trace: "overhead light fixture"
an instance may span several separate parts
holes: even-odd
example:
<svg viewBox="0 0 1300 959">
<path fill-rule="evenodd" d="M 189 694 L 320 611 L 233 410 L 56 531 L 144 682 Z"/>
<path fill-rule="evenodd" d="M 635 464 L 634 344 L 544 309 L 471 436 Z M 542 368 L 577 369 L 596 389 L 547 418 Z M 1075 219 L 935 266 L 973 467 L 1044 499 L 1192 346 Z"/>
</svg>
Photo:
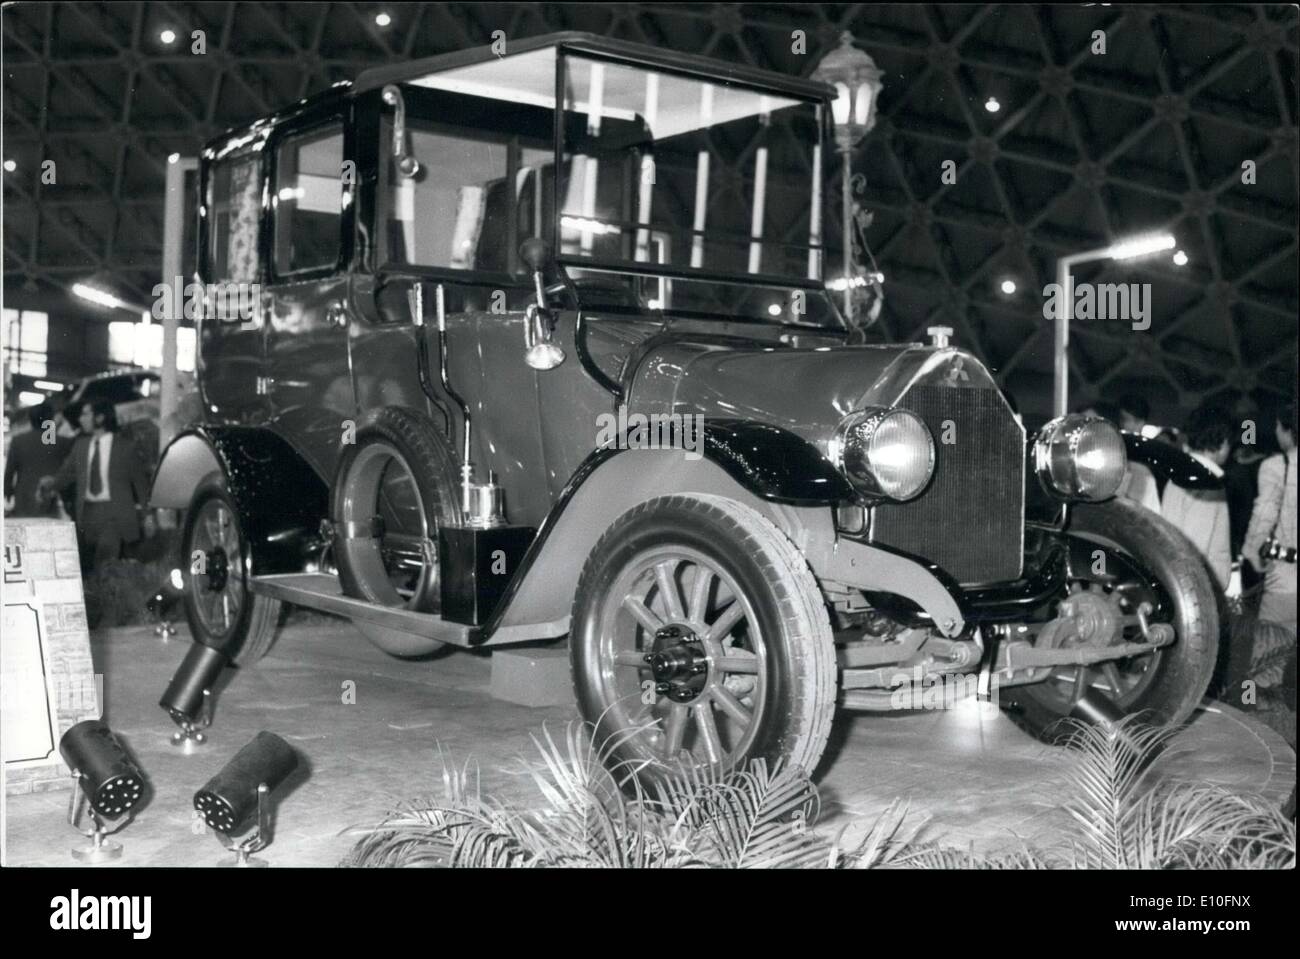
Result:
<svg viewBox="0 0 1300 959">
<path fill-rule="evenodd" d="M 1175 238 L 1169 234 L 1154 234 L 1137 237 L 1118 242 L 1109 247 L 1107 251 L 1109 258 L 1117 260 L 1131 259 L 1174 248 L 1176 244 Z"/>
<path fill-rule="evenodd" d="M 174 164 L 180 161 L 180 153 L 174 152 L 168 155 L 168 164 Z"/>
<path fill-rule="evenodd" d="M 3 167 L 6 172 L 15 172 L 17 165 L 15 160 L 11 159 L 6 159 L 3 163 Z"/>
<path fill-rule="evenodd" d="M 1014 279 L 1006 278 L 1001 281 L 1000 288 L 1002 293 L 1009 296 L 1015 293 L 1017 289 L 1017 285 Z"/>
<path fill-rule="evenodd" d="M 221 865 L 247 867 L 267 866 L 266 861 L 250 857 L 252 853 L 262 850 L 271 842 L 269 799 L 271 793 L 285 781 L 298 765 L 298 754 L 284 739 L 270 732 L 262 731 L 236 754 L 194 797 L 194 808 L 200 812 L 208 826 L 215 831 L 223 847 L 235 853 L 235 860 L 223 860 Z M 232 838 L 256 813 L 256 827 L 252 835 L 239 842 Z"/>
<path fill-rule="evenodd" d="M 773 303 L 768 306 L 768 312 L 770 316 L 777 317 L 781 315 L 782 311 L 781 305 L 777 303 Z"/>
<path fill-rule="evenodd" d="M 126 308 L 126 304 L 110 293 L 82 283 L 75 283 L 72 287 L 72 292 L 83 299 L 101 306 L 112 309 Z"/>
<path fill-rule="evenodd" d="M 160 32 L 159 37 L 160 41 L 164 44 L 169 45 L 175 42 L 177 37 L 176 33 L 170 29 L 164 29 Z"/>
<path fill-rule="evenodd" d="M 38 379 L 33 382 L 33 385 L 36 389 L 57 392 L 62 392 L 65 386 L 61 383 L 49 380 Z"/>
<path fill-rule="evenodd" d="M 1068 412 L 1069 376 L 1068 350 L 1069 332 L 1072 315 L 1073 267 L 1083 263 L 1110 260 L 1130 260 L 1176 247 L 1176 238 L 1167 233 L 1141 235 L 1113 243 L 1106 247 L 1068 255 L 1058 258 L 1056 266 L 1056 284 L 1060 292 L 1054 323 L 1053 384 L 1053 412 L 1056 417 L 1064 416 Z"/>
<path fill-rule="evenodd" d="M 994 97 L 989 97 L 984 104 L 986 111 L 990 113 L 995 113 L 999 111 L 1001 107 L 1000 102 Z"/>
<path fill-rule="evenodd" d="M 86 720 L 71 727 L 60 740 L 59 751 L 78 785 L 69 804 L 68 822 L 91 841 L 87 845 L 74 847 L 71 851 L 74 858 L 83 862 L 98 863 L 120 858 L 122 844 L 107 840 L 107 836 L 124 826 L 143 796 L 146 781 L 141 771 L 109 727 L 102 720 Z M 83 808 L 88 807 L 94 828 L 88 830 L 78 825 Z"/>
<path fill-rule="evenodd" d="M 386 12 L 379 12 L 374 19 L 375 23 L 380 27 L 386 27 L 390 25 L 392 21 L 391 16 Z"/>
<path fill-rule="evenodd" d="M 1189 261 L 1188 255 L 1182 249 L 1175 252 L 1172 259 L 1175 265 L 1180 266 L 1185 266 Z"/>
<path fill-rule="evenodd" d="M 202 730 L 211 725 L 211 695 L 216 681 L 229 661 L 223 652 L 194 641 L 158 703 L 181 729 L 171 737 L 171 745 L 188 747 L 202 744 L 207 740 Z"/>
</svg>

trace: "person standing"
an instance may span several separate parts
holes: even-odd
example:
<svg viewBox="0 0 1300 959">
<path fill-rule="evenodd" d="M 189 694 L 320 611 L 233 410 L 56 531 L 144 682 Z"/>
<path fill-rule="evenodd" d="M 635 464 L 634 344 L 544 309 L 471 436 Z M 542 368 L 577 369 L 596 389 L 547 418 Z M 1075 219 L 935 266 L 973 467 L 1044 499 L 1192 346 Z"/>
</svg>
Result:
<svg viewBox="0 0 1300 959">
<path fill-rule="evenodd" d="M 1281 452 L 1264 460 L 1259 467 L 1258 489 L 1243 547 L 1243 559 L 1263 574 L 1264 588 L 1258 615 L 1260 620 L 1277 623 L 1295 630 L 1297 626 L 1297 513 L 1296 412 L 1292 406 L 1278 414 L 1275 431 Z"/>
<path fill-rule="evenodd" d="M 43 402 L 27 410 L 32 430 L 13 437 L 5 463 L 4 474 L 4 494 L 6 499 L 13 498 L 14 504 L 10 515 L 17 517 L 52 517 L 58 515 L 56 506 L 39 495 L 40 478 L 58 471 L 72 445 L 72 439 L 57 434 L 54 428 L 53 412 L 48 403 Z"/>
<path fill-rule="evenodd" d="M 74 516 L 82 546 L 82 564 L 91 569 L 121 557 L 123 546 L 140 541 L 142 533 L 151 537 L 155 531 L 152 514 L 148 511 L 149 479 L 143 462 L 130 438 L 118 432 L 114 406 L 106 400 L 82 407 L 79 418 L 82 434 L 76 438 L 72 450 L 56 474 L 42 479 L 44 489 L 74 489 Z"/>
<path fill-rule="evenodd" d="M 1230 525 L 1226 493 L 1224 489 L 1184 489 L 1171 480 L 1166 484 L 1161 504 L 1161 512 L 1165 519 L 1181 530 L 1196 547 L 1215 579 L 1221 593 L 1227 590 L 1231 574 Z M 1230 453 L 1230 426 L 1227 412 L 1216 408 L 1200 408 L 1189 419 L 1187 433 L 1189 454 L 1216 476 L 1222 478 L 1224 465 Z"/>
</svg>

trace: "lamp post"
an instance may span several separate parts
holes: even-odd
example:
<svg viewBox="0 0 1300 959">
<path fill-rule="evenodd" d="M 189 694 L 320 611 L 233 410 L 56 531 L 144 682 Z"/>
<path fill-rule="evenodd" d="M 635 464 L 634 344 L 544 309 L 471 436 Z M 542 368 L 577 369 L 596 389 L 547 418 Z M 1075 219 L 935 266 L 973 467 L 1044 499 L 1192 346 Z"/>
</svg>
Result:
<svg viewBox="0 0 1300 959">
<path fill-rule="evenodd" d="M 1105 260 L 1131 260 L 1176 247 L 1176 239 L 1171 234 L 1150 234 L 1117 241 L 1106 247 L 1065 256 L 1057 260 L 1056 281 L 1061 293 L 1055 318 L 1053 416 L 1062 416 L 1068 411 L 1068 350 L 1069 330 L 1073 307 L 1072 268 L 1081 263 Z"/>
<path fill-rule="evenodd" d="M 847 320 L 853 322 L 853 216 L 851 194 L 851 151 L 875 125 L 879 95 L 883 88 L 883 73 L 868 54 L 854 46 L 852 33 L 845 31 L 840 38 L 840 45 L 823 58 L 811 77 L 834 86 L 838 94 L 832 104 L 836 148 L 841 157 L 843 238 L 844 306 Z"/>
</svg>

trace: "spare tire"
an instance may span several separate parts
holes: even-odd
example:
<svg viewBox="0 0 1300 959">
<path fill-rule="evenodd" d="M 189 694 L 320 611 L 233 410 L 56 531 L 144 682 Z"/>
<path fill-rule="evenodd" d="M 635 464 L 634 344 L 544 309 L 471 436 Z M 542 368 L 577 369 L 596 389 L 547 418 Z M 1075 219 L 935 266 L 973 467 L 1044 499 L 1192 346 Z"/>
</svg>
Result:
<svg viewBox="0 0 1300 959">
<path fill-rule="evenodd" d="M 440 608 L 438 550 L 439 528 L 461 522 L 455 480 L 457 466 L 444 439 L 428 416 L 407 408 L 385 406 L 358 425 L 354 442 L 344 447 L 332 492 L 331 515 L 335 528 L 334 549 L 343 593 L 379 605 L 426 613 L 436 612 Z"/>
</svg>

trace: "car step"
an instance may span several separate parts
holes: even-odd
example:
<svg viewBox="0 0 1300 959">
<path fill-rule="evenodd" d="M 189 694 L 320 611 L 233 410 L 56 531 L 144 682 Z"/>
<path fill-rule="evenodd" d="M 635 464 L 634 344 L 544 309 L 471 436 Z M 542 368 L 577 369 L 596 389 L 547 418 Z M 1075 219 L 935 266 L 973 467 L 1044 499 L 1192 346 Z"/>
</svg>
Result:
<svg viewBox="0 0 1300 959">
<path fill-rule="evenodd" d="M 321 573 L 296 573 L 259 576 L 250 579 L 250 589 L 254 593 L 297 605 L 341 616 L 353 621 L 372 623 L 398 631 L 455 645 L 469 647 L 477 644 L 480 632 L 476 627 L 450 622 L 434 614 L 418 613 L 379 605 L 343 595 L 337 576 Z"/>
</svg>

